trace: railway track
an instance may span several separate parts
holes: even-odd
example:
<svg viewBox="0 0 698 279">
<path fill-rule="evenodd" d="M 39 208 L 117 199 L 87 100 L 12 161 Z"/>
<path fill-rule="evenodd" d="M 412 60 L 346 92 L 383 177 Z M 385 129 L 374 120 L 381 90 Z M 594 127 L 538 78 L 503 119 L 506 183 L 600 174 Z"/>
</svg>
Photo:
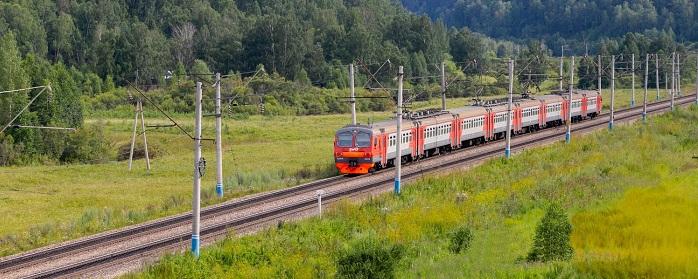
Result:
<svg viewBox="0 0 698 279">
<path fill-rule="evenodd" d="M 108 267 L 145 257 L 154 257 L 166 252 L 180 250 L 188 245 L 190 238 L 190 232 L 181 228 L 190 226 L 191 213 L 185 213 L 126 228 L 100 234 L 0 259 L 0 278 L 39 278 L 74 277 L 98 271 Z M 371 175 L 352 178 L 338 176 L 320 180 L 294 187 L 256 195 L 208 207 L 202 210 L 202 220 L 216 218 L 240 211 L 256 209 L 250 213 L 210 224 L 202 227 L 201 234 L 205 240 L 212 240 L 225 235 L 230 231 L 243 232 L 276 221 L 291 218 L 317 208 L 317 201 L 314 196 L 315 191 L 321 189 L 329 190 L 323 197 L 323 203 L 326 204 L 372 192 L 383 191 L 392 187 L 392 169 L 386 169 Z M 403 180 L 411 180 L 426 174 L 470 164 L 489 158 L 501 156 L 503 152 L 503 141 L 497 141 L 470 148 L 456 151 L 447 155 L 434 157 L 407 165 L 404 170 Z M 512 150 L 516 151 L 546 142 L 554 142 L 565 136 L 564 126 L 513 137 Z M 577 133 L 594 130 L 607 125 L 609 116 L 605 113 L 594 119 L 578 123 L 572 126 L 572 131 Z M 642 112 L 642 107 L 615 111 L 617 123 L 638 118 Z M 648 114 L 656 113 L 668 110 L 669 100 L 648 104 Z M 166 234 L 149 241 L 128 245 L 135 238 L 148 236 L 173 229 L 180 228 L 175 232 Z M 80 259 L 77 255 L 111 246 L 123 246 L 114 250 Z M 676 99 L 676 106 L 695 103 L 695 96 L 687 96 Z M 51 265 L 55 261 L 64 263 Z M 280 204 L 265 207 L 276 202 Z M 73 261 L 68 259 L 77 258 Z"/>
</svg>

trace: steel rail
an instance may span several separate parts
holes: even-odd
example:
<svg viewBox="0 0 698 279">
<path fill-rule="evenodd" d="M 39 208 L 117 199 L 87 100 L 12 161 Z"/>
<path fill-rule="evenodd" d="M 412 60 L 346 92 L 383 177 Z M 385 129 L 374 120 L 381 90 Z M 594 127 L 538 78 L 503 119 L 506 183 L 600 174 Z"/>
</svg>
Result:
<svg viewBox="0 0 698 279">
<path fill-rule="evenodd" d="M 161 230 L 166 229 L 174 225 L 189 221 L 190 212 L 139 226 L 105 234 L 45 250 L 23 254 L 0 262 L 0 271 L 19 264 L 25 266 L 35 259 L 51 258 L 70 252 L 113 241 L 119 238 L 128 237 L 151 230 Z M 59 276 L 71 274 L 105 263 L 115 261 L 156 249 L 188 241 L 189 234 L 186 233 L 108 254 L 95 258 L 35 274 L 30 278 L 41 278 Z M 249 207 L 268 200 L 291 195 L 339 183 L 344 180 L 342 176 L 337 176 L 286 189 L 280 190 L 244 199 L 213 206 L 207 208 L 201 213 L 208 216 L 242 207 Z M 261 219 L 275 219 L 304 208 L 312 208 L 316 206 L 316 199 L 311 198 L 306 199 L 252 215 L 207 227 L 202 230 L 202 235 L 206 236 L 227 231 L 232 228 L 238 230 L 255 223 Z M 446 168 L 469 163 L 475 160 L 498 156 L 501 150 L 496 149 L 478 153 L 454 160 L 406 173 L 404 177 L 409 179 Z M 328 194 L 324 199 L 329 202 L 344 198 L 350 195 L 379 187 L 391 183 L 392 177 L 376 182 L 368 183 L 361 186 L 333 192 Z M 525 135 L 532 139 L 514 144 L 511 146 L 517 149 L 546 140 L 564 136 L 564 131 L 555 131 L 554 133 L 540 137 L 535 137 L 540 133 L 532 133 Z M 598 118 L 575 124 L 573 131 L 593 129 L 606 124 L 607 120 Z M 627 120 L 641 115 L 642 107 L 618 110 L 617 120 Z M 655 112 L 665 110 L 670 100 L 659 101 L 648 105 L 648 112 Z M 680 105 L 692 103 L 694 96 L 687 96 L 677 99 Z M 467 148 L 460 151 L 472 150 L 472 148 Z M 443 158 L 443 156 L 438 156 L 434 158 Z M 502 140 L 491 142 L 496 143 Z"/>
<path fill-rule="evenodd" d="M 92 246 L 101 245 L 105 243 L 117 241 L 124 238 L 132 238 L 136 235 L 140 235 L 154 230 L 157 231 L 173 227 L 181 224 L 185 224 L 191 221 L 191 211 L 183 214 L 156 220 L 132 227 L 99 234 L 52 247 L 46 248 L 41 248 L 14 256 L 9 256 L 4 259 L 0 260 L 0 274 L 10 271 L 32 264 L 37 260 L 43 260 L 78 250 L 83 250 Z M 202 210 L 202 217 L 206 218 L 210 218 L 232 210 L 238 210 L 248 208 L 259 204 L 281 199 L 291 196 L 312 191 L 340 183 L 348 178 L 341 176 L 334 176 L 289 188 L 278 190 L 215 205 L 207 207 Z"/>
</svg>

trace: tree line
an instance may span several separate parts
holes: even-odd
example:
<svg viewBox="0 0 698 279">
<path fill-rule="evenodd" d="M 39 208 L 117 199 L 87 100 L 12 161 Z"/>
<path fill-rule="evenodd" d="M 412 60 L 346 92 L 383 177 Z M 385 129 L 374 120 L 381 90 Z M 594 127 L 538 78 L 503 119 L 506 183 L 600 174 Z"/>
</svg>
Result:
<svg viewBox="0 0 698 279">
<path fill-rule="evenodd" d="M 126 80 L 135 80 L 136 70 L 145 82 L 160 82 L 165 73 L 180 68 L 190 70 L 198 58 L 216 72 L 242 72 L 253 70 L 260 64 L 288 79 L 306 76 L 316 85 L 331 87 L 343 82 L 338 80 L 336 67 L 360 59 L 374 64 L 390 59 L 394 64 L 407 65 L 407 73 L 424 73 L 429 65 L 441 62 L 449 51 L 449 40 L 458 36 L 458 30 L 450 30 L 441 22 L 433 22 L 428 17 L 413 15 L 390 0 L 314 0 L 310 1 L 232 0 L 185 1 L 177 0 L 147 1 L 60 1 L 30 0 L 0 3 L 0 34 L 14 32 L 22 57 L 31 54 L 40 59 L 75 67 L 84 73 L 94 73 L 103 79 L 113 79 L 116 84 L 124 85 Z"/>
<path fill-rule="evenodd" d="M 464 26 L 476 31 L 498 38 L 518 39 L 525 38 L 543 38 L 558 56 L 562 44 L 577 44 L 576 54 L 584 53 L 585 49 L 584 43 L 588 43 L 591 48 L 601 39 L 622 37 L 627 33 L 649 33 L 662 32 L 678 41 L 698 41 L 698 5 L 695 1 L 673 0 L 642 0 L 620 1 L 596 0 L 562 0 L 517 1 L 495 0 L 467 1 L 443 0 L 430 1 L 410 0 L 400 0 L 406 7 L 414 12 L 427 14 L 433 18 L 441 18 L 450 26 Z"/>
</svg>

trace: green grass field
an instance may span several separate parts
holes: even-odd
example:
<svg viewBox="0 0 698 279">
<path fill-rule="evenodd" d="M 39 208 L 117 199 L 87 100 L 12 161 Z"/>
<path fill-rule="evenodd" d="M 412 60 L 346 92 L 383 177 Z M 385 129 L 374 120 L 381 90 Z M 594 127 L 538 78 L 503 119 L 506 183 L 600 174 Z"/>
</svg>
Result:
<svg viewBox="0 0 698 279">
<path fill-rule="evenodd" d="M 53 243 L 190 210 L 193 145 L 191 140 L 175 128 L 155 129 L 147 133 L 150 148 L 155 150 L 156 158 L 152 160 L 152 170 L 146 173 L 144 160 L 136 160 L 130 173 L 126 161 L 100 164 L 6 167 L 0 168 L 0 214 L 6 216 L 0 226 L 0 256 L 7 255 Z M 253 193 L 297 185 L 304 182 L 336 174 L 332 156 L 332 141 L 335 131 L 350 120 L 350 115 L 324 115 L 320 116 L 253 116 L 243 119 L 225 118 L 224 123 L 224 162 L 225 200 Z M 92 116 L 85 124 L 102 126 L 106 136 L 112 143 L 115 155 L 119 146 L 130 143 L 133 119 Z M 222 201 L 215 196 L 215 157 L 213 143 L 205 141 L 202 154 L 210 166 L 202 182 L 202 196 L 206 205 Z M 389 118 L 391 112 L 368 112 L 358 114 L 358 122 L 378 121 Z M 213 138 L 215 132 L 212 119 L 206 118 L 203 129 L 204 138 Z M 176 120 L 188 131 L 193 130 L 193 119 L 186 115 L 177 115 Z M 147 124 L 170 124 L 149 110 L 146 118 Z M 440 101 L 415 102 L 414 109 L 440 106 Z M 451 99 L 448 106 L 461 106 L 469 99 Z M 127 115 L 127 111 L 116 113 Z"/>
<path fill-rule="evenodd" d="M 387 194 L 361 204 L 343 203 L 335 206 L 321 219 L 315 218 L 267 230 L 256 235 L 230 239 L 203 250 L 199 261 L 187 255 L 170 255 L 144 272 L 127 276 L 133 278 L 314 278 L 334 277 L 338 255 L 352 243 L 371 236 L 404 247 L 406 252 L 397 267 L 396 278 L 695 278 L 698 274 L 696 210 L 698 206 L 698 163 L 693 157 L 698 151 L 697 133 L 698 107 L 650 119 L 647 125 L 620 126 L 612 132 L 602 131 L 583 137 L 574 137 L 571 145 L 561 143 L 525 151 L 509 160 L 495 159 L 468 171 L 424 178 L 407 186 L 400 198 Z M 566 208 L 573 225 L 572 243 L 576 253 L 569 262 L 529 263 L 524 260 L 531 246 L 536 225 L 550 201 Z M 471 228 L 474 236 L 470 250 L 454 255 L 447 249 L 449 232 L 462 225 Z"/>
<path fill-rule="evenodd" d="M 190 208 L 192 159 L 192 142 L 175 128 L 149 131 L 147 135 L 150 147 L 157 151 L 150 174 L 146 172 L 143 159 L 135 161 L 133 171 L 127 171 L 127 162 L 113 162 L 102 164 L 7 167 L 0 168 L 0 211 L 5 217 L 0 228 L 0 256 L 27 250 L 49 244 L 185 211 Z M 238 120 L 228 118 L 224 122 L 225 200 L 247 194 L 285 187 L 334 174 L 331 152 L 332 137 L 335 130 L 348 122 L 349 115 L 325 115 L 321 116 L 255 116 Z M 120 145 L 129 144 L 133 119 L 129 117 L 116 118 L 94 113 L 85 124 L 103 126 L 106 137 L 112 142 L 114 154 Z M 212 142 L 205 142 L 203 154 L 210 166 L 202 184 L 205 205 L 220 202 L 214 195 L 215 175 L 213 169 L 215 159 Z M 390 112 L 360 113 L 359 122 L 377 121 L 390 117 Z M 413 109 L 440 106 L 440 100 L 434 99 L 430 101 L 414 103 Z M 192 131 L 192 119 L 186 115 L 176 115 L 176 119 L 188 130 Z M 148 124 L 168 124 L 152 111 L 148 111 Z M 211 118 L 205 120 L 204 137 L 213 138 L 213 122 Z M 470 98 L 449 99 L 449 107 L 461 106 L 470 102 Z M 618 90 L 618 102 L 619 108 L 627 98 L 624 90 Z M 126 110 L 116 115 L 129 115 Z"/>
</svg>

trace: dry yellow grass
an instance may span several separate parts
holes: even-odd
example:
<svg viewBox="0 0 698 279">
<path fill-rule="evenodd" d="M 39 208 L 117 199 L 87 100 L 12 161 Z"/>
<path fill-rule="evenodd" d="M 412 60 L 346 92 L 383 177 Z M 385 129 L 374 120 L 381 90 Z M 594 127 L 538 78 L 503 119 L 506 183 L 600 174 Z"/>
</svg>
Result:
<svg viewBox="0 0 698 279">
<path fill-rule="evenodd" d="M 608 278 L 613 277 L 648 278 L 698 278 L 698 182 L 698 170 L 686 175 L 664 181 L 661 185 L 650 188 L 633 189 L 627 192 L 622 199 L 607 209 L 580 213 L 574 216 L 573 243 L 577 252 L 576 265 L 581 271 Z"/>
</svg>

